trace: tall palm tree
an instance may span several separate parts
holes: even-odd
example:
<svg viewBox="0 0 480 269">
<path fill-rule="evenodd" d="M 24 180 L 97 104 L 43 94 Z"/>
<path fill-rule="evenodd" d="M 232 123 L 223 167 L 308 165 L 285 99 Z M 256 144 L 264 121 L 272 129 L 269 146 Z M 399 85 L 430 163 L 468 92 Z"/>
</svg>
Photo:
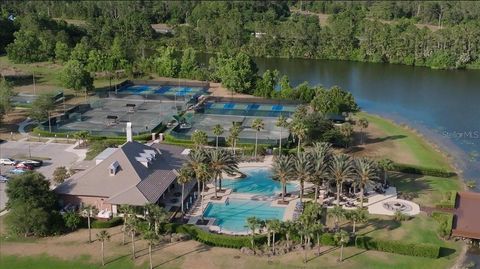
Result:
<svg viewBox="0 0 480 269">
<path fill-rule="evenodd" d="M 95 215 L 96 209 L 94 206 L 90 205 L 87 205 L 83 207 L 84 214 L 86 215 L 87 219 L 87 224 L 89 236 L 88 239 L 88 243 L 90 243 L 92 242 L 91 235 L 91 218 Z"/>
<path fill-rule="evenodd" d="M 184 163 L 180 169 L 179 168 L 177 179 L 178 184 L 181 184 L 182 188 L 181 195 L 181 209 L 182 213 L 185 213 L 184 208 L 184 204 L 185 196 L 184 198 L 185 192 L 185 184 L 189 183 L 195 176 L 194 172 L 191 167 L 187 164 L 189 163 Z"/>
<path fill-rule="evenodd" d="M 255 135 L 255 161 L 257 158 L 258 140 L 258 133 L 265 128 L 265 125 L 262 119 L 258 118 L 255 118 L 252 124 L 252 128 L 256 130 Z"/>
<path fill-rule="evenodd" d="M 216 137 L 216 148 L 218 148 L 218 142 L 219 136 L 223 134 L 224 132 L 224 127 L 223 129 L 222 125 L 218 124 L 216 125 L 215 125 L 213 129 L 213 133 Z"/>
<path fill-rule="evenodd" d="M 134 209 L 131 205 L 128 205 L 124 204 L 119 207 L 119 210 L 122 214 L 123 212 L 123 218 L 122 237 L 122 243 L 124 246 L 126 242 L 125 237 L 127 228 L 126 226 L 130 215 L 135 214 Z"/>
<path fill-rule="evenodd" d="M 199 130 L 195 130 L 192 135 L 191 138 L 191 139 L 194 144 L 196 149 L 198 149 L 204 146 L 208 143 L 208 138 L 207 134 L 203 131 Z"/>
<path fill-rule="evenodd" d="M 132 215 L 128 218 L 127 228 L 129 231 L 131 236 L 132 252 L 132 259 L 133 261 L 136 257 L 135 244 L 135 237 L 138 230 L 138 225 L 139 227 L 140 223 L 136 215 L 136 214 Z"/>
<path fill-rule="evenodd" d="M 339 226 L 339 223 L 340 219 L 344 218 L 346 214 L 346 210 L 344 209 L 340 206 L 337 205 L 332 208 L 332 209 L 328 211 L 328 216 L 334 218 L 334 229 L 337 230 Z"/>
<path fill-rule="evenodd" d="M 255 246 L 255 240 L 254 242 L 255 237 L 255 233 L 258 228 L 260 228 L 261 224 L 261 220 L 254 216 L 250 217 L 248 217 L 246 221 L 246 227 L 248 227 L 251 231 L 251 245 L 253 250 Z"/>
<path fill-rule="evenodd" d="M 346 219 L 352 222 L 352 232 L 355 236 L 356 230 L 356 224 L 366 222 L 368 219 L 368 212 L 367 210 L 362 208 L 357 208 L 359 209 L 348 211 L 345 215 Z"/>
<path fill-rule="evenodd" d="M 278 155 L 277 157 L 276 155 L 272 165 L 272 169 L 273 177 L 281 182 L 282 186 L 282 201 L 285 202 L 286 188 L 287 181 L 289 181 L 292 177 L 294 173 L 293 161 L 291 157 L 288 155 Z"/>
<path fill-rule="evenodd" d="M 150 230 L 148 230 L 142 234 L 144 235 L 142 236 L 145 241 L 147 241 L 148 245 L 149 255 L 149 263 L 150 269 L 153 269 L 152 256 L 152 246 L 159 240 L 159 236 L 154 232 Z"/>
<path fill-rule="evenodd" d="M 368 128 L 369 124 L 368 120 L 365 118 L 360 118 L 358 122 L 359 125 L 361 130 L 361 144 L 364 144 L 364 138 L 365 136 L 364 129 Z"/>
<path fill-rule="evenodd" d="M 300 152 L 301 142 L 305 139 L 308 129 L 304 122 L 300 121 L 292 125 L 291 128 L 292 133 L 296 136 L 298 141 L 297 148 L 297 153 L 299 153 Z"/>
<path fill-rule="evenodd" d="M 335 233 L 334 237 L 336 242 L 341 245 L 340 257 L 339 261 L 342 262 L 343 260 L 343 253 L 344 245 L 348 243 L 350 238 L 347 232 L 343 230 L 338 231 L 340 232 Z"/>
<path fill-rule="evenodd" d="M 347 123 L 342 124 L 340 128 L 340 132 L 343 136 L 345 143 L 345 148 L 349 149 L 351 139 L 354 132 L 353 129 L 352 125 L 350 123 L 346 122 Z"/>
<path fill-rule="evenodd" d="M 282 146 L 283 128 L 289 127 L 288 126 L 287 118 L 285 116 L 281 115 L 277 118 L 276 125 L 278 127 L 280 127 L 279 147 L 279 155 L 283 154 L 282 153 Z"/>
<path fill-rule="evenodd" d="M 331 144 L 327 143 L 315 143 L 311 153 L 313 165 L 312 169 L 312 173 L 310 178 L 312 183 L 314 183 L 315 187 L 315 195 L 314 202 L 317 203 L 318 193 L 318 189 L 320 185 L 324 185 L 324 183 L 328 180 L 329 176 L 329 171 L 330 161 L 332 156 L 331 149 Z"/>
<path fill-rule="evenodd" d="M 290 238 L 292 234 L 296 231 L 296 228 L 294 222 L 290 220 L 288 220 L 286 221 L 281 223 L 281 230 L 283 234 L 284 232 L 286 239 L 286 243 L 287 249 L 290 249 Z"/>
<path fill-rule="evenodd" d="M 270 229 L 272 233 L 272 251 L 274 256 L 275 254 L 275 247 L 276 237 L 276 233 L 279 233 L 281 230 L 281 222 L 277 219 L 272 219 L 270 223 Z"/>
<path fill-rule="evenodd" d="M 223 173 L 230 174 L 230 175 L 238 172 L 238 162 L 236 158 L 228 151 L 224 149 L 218 150 L 212 150 L 208 152 L 209 165 L 212 172 L 213 178 L 214 176 L 215 182 L 219 182 L 219 189 L 221 192 L 222 186 L 221 188 L 222 175 Z M 215 197 L 217 197 L 217 186 L 215 186 Z"/>
<path fill-rule="evenodd" d="M 393 170 L 394 166 L 394 162 L 392 160 L 388 159 L 383 159 L 379 161 L 378 162 L 378 167 L 382 170 L 384 174 L 383 177 L 384 181 L 384 185 L 386 184 L 388 175 L 388 171 L 389 171 Z"/>
<path fill-rule="evenodd" d="M 96 234 L 97 240 L 101 242 L 101 248 L 102 266 L 106 265 L 105 264 L 104 253 L 104 245 L 105 241 L 109 241 L 111 236 L 106 230 L 103 230 Z"/>
<path fill-rule="evenodd" d="M 233 125 L 229 130 L 230 134 L 229 138 L 229 142 L 232 148 L 234 154 L 235 156 L 236 150 L 236 142 L 238 139 L 241 129 L 239 125 L 235 124 L 233 124 Z"/>
<path fill-rule="evenodd" d="M 320 254 L 320 247 L 321 249 L 320 239 L 323 232 L 323 226 L 322 224 L 317 222 L 318 223 L 314 223 L 311 228 L 312 228 L 312 231 L 315 236 L 317 240 L 317 256 L 321 255 Z"/>
<path fill-rule="evenodd" d="M 195 175 L 196 180 L 197 178 L 198 190 L 198 195 L 202 194 L 201 193 L 202 177 L 200 177 L 203 171 L 203 166 L 206 160 L 206 155 L 204 150 L 198 149 L 194 149 L 196 150 L 191 150 L 188 156 L 188 165 L 192 170 Z"/>
<path fill-rule="evenodd" d="M 300 181 L 300 202 L 303 202 L 304 189 L 304 185 L 305 181 L 310 181 L 313 169 L 312 157 L 310 153 L 304 152 L 298 152 L 296 158 L 294 158 L 294 174 L 296 178 L 296 179 Z"/>
<path fill-rule="evenodd" d="M 360 159 L 355 159 L 354 164 L 355 172 L 358 179 L 358 184 L 360 188 L 360 208 L 363 208 L 363 204 L 364 190 L 367 185 L 371 184 L 372 179 L 373 180 L 378 179 L 377 168 L 375 162 L 367 158 L 358 158 Z"/>
<path fill-rule="evenodd" d="M 354 171 L 351 159 L 348 155 L 342 154 L 334 155 L 331 163 L 330 170 L 330 174 L 336 183 L 337 193 L 337 197 L 336 202 L 338 206 L 340 202 L 340 194 L 343 182 L 354 178 Z"/>
<path fill-rule="evenodd" d="M 149 229 L 153 230 L 157 235 L 159 234 L 160 230 L 160 226 L 167 221 L 167 213 L 165 209 L 156 204 L 150 203 L 146 205 L 145 206 L 145 218 L 148 223 Z"/>
</svg>

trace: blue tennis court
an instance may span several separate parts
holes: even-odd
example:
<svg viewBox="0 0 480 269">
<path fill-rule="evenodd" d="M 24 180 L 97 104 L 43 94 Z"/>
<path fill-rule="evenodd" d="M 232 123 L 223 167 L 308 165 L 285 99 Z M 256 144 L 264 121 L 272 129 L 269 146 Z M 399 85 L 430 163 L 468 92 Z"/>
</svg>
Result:
<svg viewBox="0 0 480 269">
<path fill-rule="evenodd" d="M 295 105 L 266 104 L 258 103 L 242 103 L 230 102 L 226 103 L 218 102 L 207 102 L 205 105 L 205 113 L 210 114 L 232 115 L 247 116 L 275 117 L 282 115 L 287 116 L 291 115 L 296 109 Z"/>
<path fill-rule="evenodd" d="M 176 96 L 199 96 L 206 93 L 206 89 L 201 87 L 190 87 L 184 86 L 164 85 L 163 86 L 157 85 L 133 85 L 129 84 L 131 85 L 126 85 L 122 87 L 117 92 L 121 94 L 142 95 L 153 95 Z"/>
</svg>

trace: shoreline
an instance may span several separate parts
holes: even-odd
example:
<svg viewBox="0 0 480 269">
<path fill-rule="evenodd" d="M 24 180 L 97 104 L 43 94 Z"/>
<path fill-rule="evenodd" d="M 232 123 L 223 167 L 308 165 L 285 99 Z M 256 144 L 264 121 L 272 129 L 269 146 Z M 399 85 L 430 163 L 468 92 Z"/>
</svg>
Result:
<svg viewBox="0 0 480 269">
<path fill-rule="evenodd" d="M 427 139 L 426 136 L 430 135 L 434 138 L 434 134 L 425 134 L 426 130 L 418 130 L 422 128 L 414 128 L 411 123 L 407 123 L 405 119 L 402 120 L 406 122 L 400 122 L 393 117 L 372 112 L 364 111 L 360 112 L 372 117 L 376 117 L 389 123 L 403 129 L 408 132 L 416 136 L 427 145 L 433 149 L 436 153 L 444 159 L 449 168 L 455 172 L 459 181 L 460 185 L 462 189 L 468 191 L 472 191 L 467 187 L 465 182 L 464 171 L 460 167 L 457 158 L 461 158 L 459 156 L 455 157 L 454 155 L 461 154 L 462 150 L 452 142 L 449 146 L 439 143 L 439 139 L 435 139 L 438 141 L 432 141 L 432 139 Z M 458 154 L 451 154 L 447 153 L 450 149 Z"/>
</svg>

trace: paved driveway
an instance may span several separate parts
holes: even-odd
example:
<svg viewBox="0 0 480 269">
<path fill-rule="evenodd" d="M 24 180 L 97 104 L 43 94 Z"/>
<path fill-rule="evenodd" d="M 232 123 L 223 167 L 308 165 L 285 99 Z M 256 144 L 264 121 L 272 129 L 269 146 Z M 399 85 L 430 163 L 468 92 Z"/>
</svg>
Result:
<svg viewBox="0 0 480 269">
<path fill-rule="evenodd" d="M 43 157 L 50 158 L 50 160 L 45 160 L 43 166 L 36 169 L 35 170 L 43 174 L 48 179 L 50 180 L 56 167 L 64 166 L 68 169 L 74 163 L 79 160 L 79 156 L 71 151 L 67 151 L 67 149 L 72 147 L 72 145 L 54 143 L 32 142 L 25 142 L 10 141 L 0 144 L 0 158 L 9 158 L 16 155 L 22 155 L 29 156 L 30 151 L 32 158 L 39 157 Z M 7 199 L 4 191 L 5 185 L 4 183 L 0 183 L 0 210 L 2 210 Z M 8 170 L 12 169 L 12 166 L 5 166 L 1 165 L 0 169 L 2 174 L 6 173 Z"/>
</svg>

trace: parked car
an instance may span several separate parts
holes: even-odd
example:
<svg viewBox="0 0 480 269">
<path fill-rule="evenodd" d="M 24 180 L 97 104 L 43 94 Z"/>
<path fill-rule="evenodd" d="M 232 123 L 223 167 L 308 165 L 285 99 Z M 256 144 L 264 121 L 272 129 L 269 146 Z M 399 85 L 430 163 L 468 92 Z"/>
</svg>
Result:
<svg viewBox="0 0 480 269">
<path fill-rule="evenodd" d="M 34 168 L 33 166 L 28 164 L 22 163 L 18 163 L 15 167 L 15 168 L 20 169 L 29 170 L 33 170 Z"/>
<path fill-rule="evenodd" d="M 17 162 L 14 160 L 10 158 L 4 158 L 0 159 L 0 164 L 5 165 L 15 165 Z"/>
<path fill-rule="evenodd" d="M 26 160 L 19 162 L 21 163 L 33 166 L 34 167 L 39 167 L 43 165 L 43 161 L 39 160 Z"/>
<path fill-rule="evenodd" d="M 16 175 L 21 174 L 26 172 L 26 170 L 22 169 L 15 168 L 15 169 L 10 170 L 9 173 L 14 174 Z"/>
<path fill-rule="evenodd" d="M 0 175 L 0 183 L 4 183 L 8 181 L 8 177 L 4 176 L 5 175 Z"/>
</svg>

